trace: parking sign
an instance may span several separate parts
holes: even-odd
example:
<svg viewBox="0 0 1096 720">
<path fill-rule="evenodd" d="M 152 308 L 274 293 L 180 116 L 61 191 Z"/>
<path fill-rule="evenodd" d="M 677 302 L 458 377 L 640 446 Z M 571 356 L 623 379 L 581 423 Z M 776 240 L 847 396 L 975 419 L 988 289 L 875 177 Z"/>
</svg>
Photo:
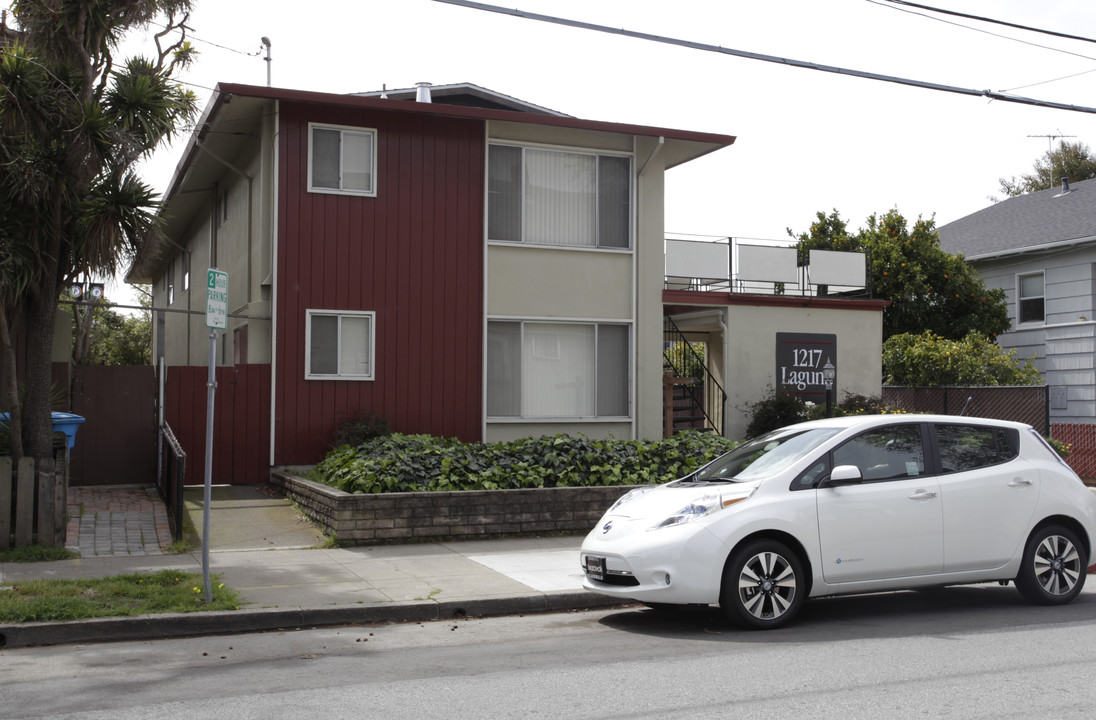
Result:
<svg viewBox="0 0 1096 720">
<path fill-rule="evenodd" d="M 207 275 L 207 296 L 206 323 L 207 327 L 223 329 L 227 328 L 227 307 L 228 273 L 214 269 L 209 269 Z"/>
</svg>

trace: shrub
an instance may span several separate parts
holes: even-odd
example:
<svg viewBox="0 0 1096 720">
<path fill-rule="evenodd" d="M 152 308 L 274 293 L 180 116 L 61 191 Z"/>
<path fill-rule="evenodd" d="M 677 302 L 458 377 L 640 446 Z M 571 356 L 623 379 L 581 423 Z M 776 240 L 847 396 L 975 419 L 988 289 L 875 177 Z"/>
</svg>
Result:
<svg viewBox="0 0 1096 720">
<path fill-rule="evenodd" d="M 895 414 L 905 413 L 905 410 L 892 407 L 885 404 L 881 396 L 867 396 L 856 393 L 847 393 L 842 401 L 831 408 L 831 416 L 838 417 L 850 415 Z M 825 404 L 817 404 L 809 407 L 807 416 L 810 420 L 825 418 Z"/>
<path fill-rule="evenodd" d="M 808 420 L 823 419 L 826 415 L 826 408 L 824 404 L 805 403 L 797 396 L 784 392 L 775 392 L 770 388 L 770 395 L 757 402 L 746 404 L 751 416 L 746 429 L 746 437 L 756 437 L 772 430 Z M 852 415 L 905 413 L 904 410 L 890 407 L 885 404 L 880 396 L 867 396 L 855 393 L 846 393 L 844 399 L 831 407 L 831 416 L 836 417 Z"/>
<path fill-rule="evenodd" d="M 785 392 L 775 392 L 770 388 L 769 396 L 753 403 L 747 403 L 746 407 L 751 416 L 746 428 L 746 437 L 751 438 L 756 437 L 770 431 L 805 420 L 807 413 L 807 406 L 798 396 Z"/>
<path fill-rule="evenodd" d="M 664 440 L 650 442 L 639 440 L 592 440 L 584 436 L 561 435 L 522 439 L 509 443 L 468 443 L 425 435 L 394 434 L 369 440 L 356 447 L 345 445 L 334 449 L 315 467 L 311 477 L 350 493 L 510 489 L 556 487 L 633 485 L 665 482 L 687 474 L 732 448 L 737 443 L 709 433 L 685 432 Z"/>
<path fill-rule="evenodd" d="M 367 441 L 378 437 L 382 437 L 391 434 L 386 420 L 372 412 L 345 421 L 336 429 L 333 445 L 336 447 L 344 445 L 357 446 Z"/>
<path fill-rule="evenodd" d="M 1061 458 L 1065 459 L 1071 454 L 1072 448 L 1071 444 L 1062 441 L 1057 439 L 1047 437 L 1049 438 L 1045 438 L 1047 442 L 1058 454 Z"/>
<path fill-rule="evenodd" d="M 964 386 L 1033 385 L 1042 384 L 1043 379 L 1030 358 L 1022 362 L 1017 358 L 1015 349 L 1005 351 L 983 335 L 973 331 L 961 340 L 952 340 L 927 332 L 921 335 L 903 334 L 892 336 L 884 342 L 882 355 L 884 380 L 886 384 L 916 387 L 925 386 Z"/>
</svg>

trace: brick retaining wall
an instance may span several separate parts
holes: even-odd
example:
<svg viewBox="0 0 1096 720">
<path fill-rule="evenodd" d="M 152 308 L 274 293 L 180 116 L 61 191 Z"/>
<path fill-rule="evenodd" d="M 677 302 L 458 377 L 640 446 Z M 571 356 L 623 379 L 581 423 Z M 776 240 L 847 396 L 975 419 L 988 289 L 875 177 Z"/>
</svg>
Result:
<svg viewBox="0 0 1096 720">
<path fill-rule="evenodd" d="M 281 470 L 273 470 L 270 482 L 281 488 L 312 519 L 343 546 L 379 544 L 415 540 L 465 539 L 469 540 L 508 536 L 588 532 L 615 501 L 632 487 L 628 486 L 532 489 L 519 490 L 350 494 Z"/>
</svg>

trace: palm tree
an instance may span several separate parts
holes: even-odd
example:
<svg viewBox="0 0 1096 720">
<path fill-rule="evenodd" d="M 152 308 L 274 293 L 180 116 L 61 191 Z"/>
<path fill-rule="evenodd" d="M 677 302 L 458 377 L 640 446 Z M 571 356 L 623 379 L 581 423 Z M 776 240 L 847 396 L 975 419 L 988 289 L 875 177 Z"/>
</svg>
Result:
<svg viewBox="0 0 1096 720">
<path fill-rule="evenodd" d="M 112 274 L 132 253 L 138 240 L 156 226 L 157 196 L 133 173 L 135 163 L 174 135 L 178 127 L 194 116 L 197 98 L 172 80 L 175 71 L 186 67 L 195 55 L 185 35 L 192 0 L 16 0 L 11 7 L 22 34 L 14 44 L 0 51 L 0 184 L 0 206 L 18 220 L 5 228 L 0 263 L 10 259 L 17 272 L 0 283 L 0 309 L 4 310 L 0 338 L 9 365 L 15 360 L 3 333 L 21 322 L 25 333 L 24 393 L 21 434 L 12 433 L 13 451 L 36 457 L 48 456 L 51 449 L 51 381 L 53 332 L 61 288 L 84 273 Z M 163 17 L 164 29 L 155 35 L 155 58 L 132 58 L 116 69 L 113 56 L 127 31 L 150 24 Z M 3 387 L 3 398 L 16 416 L 10 381 Z"/>
</svg>

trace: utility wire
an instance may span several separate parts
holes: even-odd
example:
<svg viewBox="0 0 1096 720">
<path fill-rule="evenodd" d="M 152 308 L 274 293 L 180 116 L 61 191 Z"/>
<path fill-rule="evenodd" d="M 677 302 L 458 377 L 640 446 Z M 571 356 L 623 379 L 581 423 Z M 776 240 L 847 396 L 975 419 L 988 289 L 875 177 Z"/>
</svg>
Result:
<svg viewBox="0 0 1096 720">
<path fill-rule="evenodd" d="M 496 6 L 469 0 L 433 0 L 437 2 L 582 29 L 590 30 L 666 44 L 806 69 L 879 81 L 969 96 L 981 97 L 1013 103 L 1092 114 L 1096 114 L 1096 108 L 1040 100 L 1007 94 L 990 90 L 979 90 L 916 80 L 820 64 L 740 50 L 691 41 L 660 36 L 634 31 Z"/>
<path fill-rule="evenodd" d="M 1077 40 L 1085 42 L 1096 43 L 1096 39 L 1037 28 L 975 15 L 928 6 L 902 0 L 884 0 L 887 2 L 945 14 L 989 23 L 1002 25 L 1028 31 L 1060 37 L 1066 39 Z"/>
<path fill-rule="evenodd" d="M 906 5 L 919 8 L 926 7 L 896 0 L 867 0 L 868 2 L 885 7 L 968 30 L 1042 49 L 1090 60 L 1096 60 L 1095 57 L 1032 42 L 959 23 L 899 7 L 892 7 L 886 3 Z M 1012 27 L 1023 27 L 1009 23 L 973 16 L 969 16 L 933 8 L 926 9 L 968 17 L 986 22 L 994 22 Z M 1023 29 L 1052 34 L 1059 34 L 1028 28 Z M 1072 38 L 1084 40 L 1084 38 Z"/>
</svg>

